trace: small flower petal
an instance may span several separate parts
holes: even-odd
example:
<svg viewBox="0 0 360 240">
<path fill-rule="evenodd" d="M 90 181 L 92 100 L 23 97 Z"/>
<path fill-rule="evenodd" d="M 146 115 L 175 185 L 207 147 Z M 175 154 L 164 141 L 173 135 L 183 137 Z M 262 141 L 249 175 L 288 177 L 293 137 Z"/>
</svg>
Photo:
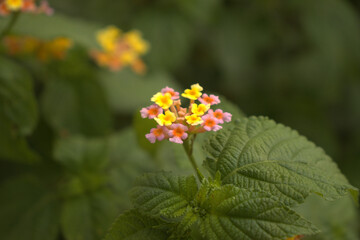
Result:
<svg viewBox="0 0 360 240">
<path fill-rule="evenodd" d="M 219 104 L 220 102 L 219 97 L 211 94 L 209 97 L 207 94 L 203 94 L 198 100 L 203 104 L 207 105 L 208 104 L 212 105 Z"/>
</svg>

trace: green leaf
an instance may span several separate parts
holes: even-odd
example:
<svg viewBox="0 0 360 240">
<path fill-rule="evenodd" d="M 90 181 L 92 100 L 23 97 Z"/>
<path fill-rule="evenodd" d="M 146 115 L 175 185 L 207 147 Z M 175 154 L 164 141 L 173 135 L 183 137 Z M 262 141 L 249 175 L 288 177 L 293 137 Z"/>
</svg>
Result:
<svg viewBox="0 0 360 240">
<path fill-rule="evenodd" d="M 105 139 L 87 139 L 78 135 L 73 137 L 58 140 L 55 146 L 54 152 L 54 156 L 57 161 L 71 170 L 74 171 L 88 170 L 99 171 L 103 170 L 107 164 L 109 160 L 109 140 Z"/>
<path fill-rule="evenodd" d="M 67 240 L 91 240 L 95 238 L 92 233 L 93 227 L 92 222 L 91 209 L 89 199 L 84 196 L 68 200 L 64 204 L 62 209 L 61 220 L 61 228 L 64 235 Z"/>
<path fill-rule="evenodd" d="M 113 224 L 109 231 L 104 240 L 136 240 L 140 239 L 153 240 L 164 240 L 168 239 L 168 235 L 165 230 L 159 227 L 163 222 L 156 218 L 151 217 L 143 214 L 137 210 L 131 210 L 119 216 Z"/>
<path fill-rule="evenodd" d="M 61 214 L 61 225 L 62 231 L 67 240 L 83 240 L 99 239 L 105 235 L 107 229 L 117 214 L 119 207 L 114 199 L 116 199 L 113 192 L 112 192 L 107 189 L 103 189 L 98 191 L 84 195 L 67 199 L 64 202 Z"/>
<path fill-rule="evenodd" d="M 95 35 L 101 26 L 97 24 L 86 22 L 77 18 L 70 17 L 56 13 L 55 15 L 50 17 L 45 15 L 22 14 L 19 19 L 13 30 L 15 32 L 19 34 L 29 35 L 40 38 L 45 39 L 50 39 L 55 38 L 60 36 L 67 37 L 78 43 L 85 46 L 89 48 L 96 48 L 97 46 Z M 0 21 L 0 28 L 2 29 L 5 27 L 6 21 Z"/>
<path fill-rule="evenodd" d="M 29 135 L 34 129 L 38 119 L 38 112 L 36 100 L 34 93 L 32 81 L 29 74 L 23 68 L 11 61 L 1 57 L 0 60 L 0 107 L 3 108 L 6 115 L 16 126 L 19 130 L 20 134 L 25 135 Z"/>
<path fill-rule="evenodd" d="M 138 180 L 137 185 L 131 192 L 132 199 L 135 206 L 140 208 L 141 210 L 154 216 L 163 216 L 171 218 L 175 218 L 183 215 L 187 210 L 195 196 L 198 188 L 195 177 L 194 176 L 184 177 L 175 176 L 171 173 L 165 172 L 146 174 Z"/>
<path fill-rule="evenodd" d="M 222 182 L 225 184 L 231 183 L 241 188 L 256 189 L 268 192 L 279 198 L 279 200 L 287 204 L 301 203 L 312 192 L 320 195 L 327 199 L 332 200 L 340 197 L 344 195 L 349 191 L 355 196 L 357 196 L 357 189 L 348 184 L 347 180 L 341 173 L 334 162 L 327 156 L 321 148 L 317 147 L 311 142 L 294 131 L 289 128 L 263 117 L 252 117 L 238 121 L 213 135 L 204 146 L 207 153 L 207 157 L 205 164 L 213 175 L 218 171 L 221 173 Z"/>
<path fill-rule="evenodd" d="M 305 203 L 300 205 L 296 210 L 316 225 L 321 231 L 320 233 L 306 238 L 308 240 L 329 240 L 327 239 L 336 240 L 359 240 L 358 223 L 358 211 L 355 206 L 355 205 L 350 196 L 345 197 L 331 202 L 325 201 L 316 195 L 311 195 L 306 199 Z"/>
<path fill-rule="evenodd" d="M 126 194 L 134 185 L 135 180 L 142 174 L 146 172 L 155 171 L 158 167 L 152 158 L 142 149 L 137 145 L 136 138 L 134 131 L 130 128 L 124 130 L 111 136 L 109 149 L 110 153 L 110 161 L 107 173 L 109 180 L 109 187 L 114 190 L 117 194 L 118 201 L 121 203 L 121 210 L 128 209 L 131 205 L 128 195 Z"/>
<path fill-rule="evenodd" d="M 220 239 L 225 240 L 245 239 L 280 240 L 300 234 L 312 234 L 319 231 L 307 221 L 291 210 L 283 205 L 275 198 L 270 198 L 267 193 L 246 190 L 238 188 L 232 185 L 227 185 L 213 191 L 208 198 L 207 213 L 201 220 L 200 226 L 201 232 L 205 239 L 214 240 Z"/>
<path fill-rule="evenodd" d="M 34 152 L 30 149 L 24 137 L 24 136 L 19 135 L 18 131 L 14 127 L 12 123 L 3 112 L 3 109 L 0 109 L 0 133 L 1 131 L 0 138 L 0 158 L 6 160 L 19 162 L 26 163 L 33 163 L 39 161 L 39 156 Z"/>
<path fill-rule="evenodd" d="M 88 136 L 103 136 L 109 133 L 112 126 L 112 122 L 110 108 L 106 100 L 105 94 L 97 78 L 96 73 L 93 68 L 88 62 L 83 59 L 87 57 L 83 49 L 74 49 L 66 60 L 54 66 L 50 69 L 51 75 L 46 83 L 44 92 L 42 98 L 42 105 L 45 118 L 49 124 L 56 130 L 63 135 L 69 134 L 82 134 Z"/>
<path fill-rule="evenodd" d="M 45 186 L 47 183 L 37 176 L 33 175 L 24 175 L 4 181 L 0 186 L 0 233 L 2 239 L 11 240 L 56 240 L 59 233 L 59 216 L 60 202 L 55 193 Z"/>
</svg>

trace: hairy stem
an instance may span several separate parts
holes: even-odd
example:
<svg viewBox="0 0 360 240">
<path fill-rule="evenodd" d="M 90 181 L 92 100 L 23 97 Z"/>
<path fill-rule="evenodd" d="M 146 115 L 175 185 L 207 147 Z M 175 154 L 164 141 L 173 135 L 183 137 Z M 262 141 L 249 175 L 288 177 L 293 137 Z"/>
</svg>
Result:
<svg viewBox="0 0 360 240">
<path fill-rule="evenodd" d="M 193 146 L 196 136 L 197 135 L 191 135 L 193 136 L 188 136 L 190 137 L 186 140 L 185 140 L 183 145 L 186 153 L 190 162 L 191 162 L 192 166 L 194 169 L 200 182 L 202 181 L 204 177 L 200 170 L 199 169 L 195 160 L 193 156 Z"/>
<path fill-rule="evenodd" d="M 18 20 L 20 15 L 20 11 L 16 11 L 18 12 L 13 12 L 11 16 L 11 18 L 6 26 L 2 31 L 0 34 L 0 39 L 1 39 L 8 34 L 9 34 L 15 25 L 17 21 Z"/>
</svg>

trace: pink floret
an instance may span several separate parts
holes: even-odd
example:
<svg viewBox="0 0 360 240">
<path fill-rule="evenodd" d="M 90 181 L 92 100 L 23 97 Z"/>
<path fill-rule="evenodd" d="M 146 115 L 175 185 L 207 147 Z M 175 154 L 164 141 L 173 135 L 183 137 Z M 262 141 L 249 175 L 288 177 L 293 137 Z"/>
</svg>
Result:
<svg viewBox="0 0 360 240">
<path fill-rule="evenodd" d="M 150 131 L 150 133 L 145 135 L 148 140 L 152 143 L 155 143 L 157 139 L 157 141 L 161 141 L 165 139 L 168 134 L 168 129 L 166 127 L 162 126 L 158 126 L 157 128 L 152 128 Z"/>
<path fill-rule="evenodd" d="M 163 109 L 158 106 L 157 104 L 154 104 L 148 107 L 144 108 L 143 107 L 140 111 L 142 119 L 143 118 L 147 118 L 152 119 L 158 116 L 158 115 L 163 113 Z"/>
<path fill-rule="evenodd" d="M 211 114 L 209 113 L 202 117 L 202 119 L 204 122 L 202 124 L 203 128 L 207 131 L 217 131 L 223 128 L 217 124 L 221 123 Z"/>
<path fill-rule="evenodd" d="M 219 122 L 221 124 L 223 124 L 225 122 L 230 122 L 232 117 L 232 114 L 228 113 L 229 112 L 224 112 L 220 109 L 218 109 L 214 111 L 213 110 L 209 110 L 208 113 L 209 114 L 216 118 Z"/>
<path fill-rule="evenodd" d="M 206 104 L 216 105 L 214 104 L 219 104 L 220 102 L 219 97 L 212 94 L 210 96 L 204 93 L 198 100 L 203 104 L 208 105 Z"/>
<path fill-rule="evenodd" d="M 168 87 L 163 88 L 161 91 L 162 94 L 169 93 L 170 93 L 172 97 L 171 96 L 172 100 L 176 100 L 179 99 L 179 92 L 176 92 L 174 89 L 167 86 Z"/>
<path fill-rule="evenodd" d="M 169 132 L 169 140 L 172 142 L 182 144 L 184 139 L 185 140 L 188 136 L 189 135 L 185 132 L 188 131 L 188 127 L 185 126 L 181 124 L 174 124 L 171 126 L 171 130 Z"/>
</svg>

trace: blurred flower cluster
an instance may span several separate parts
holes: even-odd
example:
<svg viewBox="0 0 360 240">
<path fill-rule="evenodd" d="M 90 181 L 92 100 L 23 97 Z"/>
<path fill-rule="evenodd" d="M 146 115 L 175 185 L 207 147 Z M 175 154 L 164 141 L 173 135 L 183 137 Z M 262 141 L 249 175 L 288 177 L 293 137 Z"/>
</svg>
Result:
<svg viewBox="0 0 360 240">
<path fill-rule="evenodd" d="M 212 106 L 220 103 L 219 97 L 214 95 L 201 94 L 203 89 L 199 84 L 193 84 L 190 89 L 186 89 L 181 95 L 182 97 L 190 99 L 189 107 L 185 108 L 181 107 L 180 94 L 173 89 L 168 87 L 162 89 L 161 92 L 156 93 L 151 99 L 155 104 L 145 108 L 140 111 L 142 118 L 154 119 L 159 125 L 155 128 L 151 129 L 150 133 L 145 136 L 151 143 L 155 143 L 156 140 L 160 141 L 166 139 L 168 139 L 173 142 L 182 144 L 184 140 L 188 138 L 188 134 L 195 134 L 207 131 L 217 131 L 223 128 L 219 125 L 225 122 L 230 122 L 232 115 L 219 109 L 215 110 L 215 111 L 209 108 Z M 196 99 L 201 103 L 195 103 Z"/>
<path fill-rule="evenodd" d="M 41 14 L 43 13 L 48 15 L 52 15 L 53 13 L 53 9 L 49 6 L 48 2 L 44 0 L 38 6 L 35 2 L 35 0 L 0 0 L 0 16 L 6 16 L 8 15 L 12 12 L 19 12 L 17 11 L 32 13 L 37 14 Z"/>
<path fill-rule="evenodd" d="M 113 71 L 117 71 L 127 66 L 131 66 L 134 72 L 141 74 L 145 72 L 146 68 L 145 63 L 139 58 L 147 52 L 149 48 L 149 44 L 142 37 L 140 32 L 135 30 L 124 33 L 121 32 L 121 30 L 114 26 L 110 26 L 100 31 L 97 34 L 97 40 L 103 50 L 92 50 L 91 55 L 96 62 L 99 66 L 106 67 Z"/>
<path fill-rule="evenodd" d="M 12 56 L 34 56 L 42 62 L 46 62 L 52 60 L 60 60 L 64 59 L 68 50 L 72 47 L 73 43 L 71 39 L 64 37 L 58 37 L 48 41 L 38 39 L 34 37 L 28 36 L 20 36 L 12 35 L 4 38 L 3 41 L 3 45 L 5 48 L 6 53 Z"/>
</svg>

